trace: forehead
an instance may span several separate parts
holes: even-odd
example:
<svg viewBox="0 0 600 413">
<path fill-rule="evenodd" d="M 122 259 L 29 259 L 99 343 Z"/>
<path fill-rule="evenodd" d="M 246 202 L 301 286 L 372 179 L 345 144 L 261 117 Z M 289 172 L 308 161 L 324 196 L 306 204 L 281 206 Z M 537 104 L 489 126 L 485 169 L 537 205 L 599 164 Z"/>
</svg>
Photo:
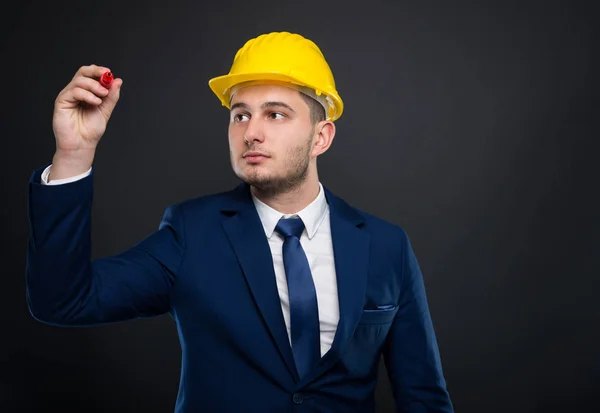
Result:
<svg viewBox="0 0 600 413">
<path fill-rule="evenodd" d="M 255 104 L 261 104 L 267 102 L 283 102 L 295 108 L 303 103 L 300 92 L 292 88 L 279 85 L 263 84 L 253 85 L 240 88 L 231 98 L 231 104 L 242 102 L 250 105 Z"/>
</svg>

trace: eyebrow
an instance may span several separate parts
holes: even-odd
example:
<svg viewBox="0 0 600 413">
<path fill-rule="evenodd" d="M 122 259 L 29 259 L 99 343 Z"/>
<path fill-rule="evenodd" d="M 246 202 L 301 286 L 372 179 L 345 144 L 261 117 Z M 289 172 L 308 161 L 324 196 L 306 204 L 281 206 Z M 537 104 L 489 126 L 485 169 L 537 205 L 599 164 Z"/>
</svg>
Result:
<svg viewBox="0 0 600 413">
<path fill-rule="evenodd" d="M 269 101 L 271 102 L 266 102 L 261 105 L 261 109 L 280 107 L 286 108 L 287 109 L 294 113 L 295 113 L 295 111 L 292 107 L 287 104 L 283 102 Z M 232 105 L 230 110 L 232 111 L 236 109 L 237 108 L 241 108 L 250 111 L 250 107 L 246 104 L 242 102 L 239 102 Z"/>
</svg>

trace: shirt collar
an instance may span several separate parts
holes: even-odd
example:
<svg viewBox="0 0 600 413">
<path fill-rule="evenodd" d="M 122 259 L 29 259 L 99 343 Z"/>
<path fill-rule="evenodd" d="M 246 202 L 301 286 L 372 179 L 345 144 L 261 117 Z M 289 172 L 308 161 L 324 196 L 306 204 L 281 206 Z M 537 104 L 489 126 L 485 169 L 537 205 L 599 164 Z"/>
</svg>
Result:
<svg viewBox="0 0 600 413">
<path fill-rule="evenodd" d="M 300 217 L 305 225 L 307 235 L 309 239 L 313 238 L 326 215 L 328 207 L 322 184 L 319 182 L 319 193 L 315 200 L 302 210 L 294 214 L 284 214 L 274 209 L 261 201 L 252 194 L 252 198 L 255 206 L 264 228 L 266 236 L 270 239 L 274 231 L 277 224 L 282 217 L 285 218 Z"/>
</svg>

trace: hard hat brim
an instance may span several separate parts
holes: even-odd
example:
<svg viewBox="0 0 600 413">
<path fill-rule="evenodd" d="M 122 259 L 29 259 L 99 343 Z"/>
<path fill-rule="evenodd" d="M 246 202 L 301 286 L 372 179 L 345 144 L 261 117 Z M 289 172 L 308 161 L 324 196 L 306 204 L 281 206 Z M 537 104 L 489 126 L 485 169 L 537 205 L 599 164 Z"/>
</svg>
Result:
<svg viewBox="0 0 600 413">
<path fill-rule="evenodd" d="M 270 81 L 287 82 L 311 88 L 330 97 L 334 101 L 335 111 L 330 117 L 332 121 L 338 119 L 341 115 L 343 111 L 343 103 L 336 90 L 321 90 L 315 86 L 302 81 L 292 76 L 282 74 L 278 72 L 263 72 L 261 73 L 252 73 L 230 74 L 217 77 L 210 79 L 208 83 L 211 89 L 225 107 L 230 108 L 230 92 L 232 87 L 243 82 L 264 80 L 266 84 Z"/>
</svg>

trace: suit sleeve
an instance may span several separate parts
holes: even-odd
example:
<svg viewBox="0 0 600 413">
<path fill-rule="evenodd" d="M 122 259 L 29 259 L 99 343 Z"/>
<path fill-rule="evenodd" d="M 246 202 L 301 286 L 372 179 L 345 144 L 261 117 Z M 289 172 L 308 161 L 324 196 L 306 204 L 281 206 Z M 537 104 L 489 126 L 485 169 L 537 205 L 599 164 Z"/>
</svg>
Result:
<svg viewBox="0 0 600 413">
<path fill-rule="evenodd" d="M 90 175 L 92 168 L 85 172 L 79 175 L 66 178 L 51 180 L 53 181 L 48 181 L 48 179 L 52 165 L 50 165 L 44 169 L 41 175 L 41 183 L 44 185 L 60 185 L 77 181 L 86 177 Z"/>
<path fill-rule="evenodd" d="M 26 297 L 29 310 L 34 318 L 46 324 L 76 326 L 95 325 L 163 314 L 170 310 L 169 294 L 174 283 L 185 252 L 185 240 L 183 218 L 178 204 L 167 208 L 156 231 L 130 248 L 114 256 L 91 260 L 91 215 L 93 192 L 93 173 L 78 181 L 57 186 L 49 186 L 41 184 L 40 179 L 43 167 L 33 172 L 29 182 L 28 203 L 28 215 L 30 226 L 26 264 Z"/>
<path fill-rule="evenodd" d="M 384 360 L 393 391 L 398 413 L 450 413 L 454 412 L 443 374 L 439 351 L 428 306 L 422 273 L 406 233 L 402 231 L 400 262 L 402 270 L 402 285 L 400 294 L 399 307 L 383 349 Z"/>
</svg>

